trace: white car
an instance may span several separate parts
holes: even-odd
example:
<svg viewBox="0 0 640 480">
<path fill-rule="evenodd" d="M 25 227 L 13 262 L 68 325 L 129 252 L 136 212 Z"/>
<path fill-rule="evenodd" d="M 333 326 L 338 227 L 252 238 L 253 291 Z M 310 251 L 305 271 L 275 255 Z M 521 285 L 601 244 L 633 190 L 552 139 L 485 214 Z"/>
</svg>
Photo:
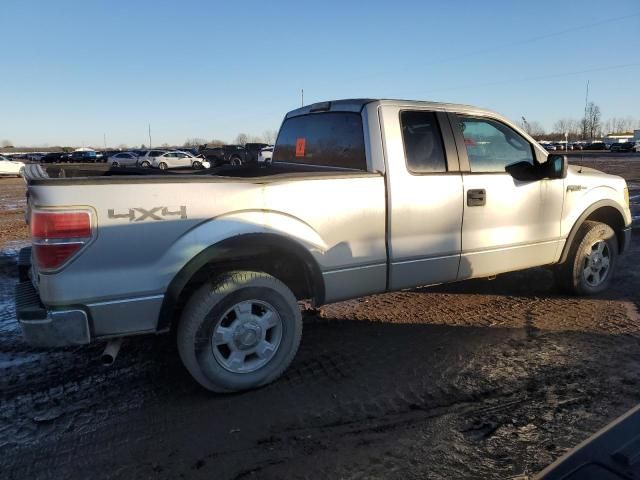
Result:
<svg viewBox="0 0 640 480">
<path fill-rule="evenodd" d="M 24 169 L 25 165 L 23 162 L 15 161 L 3 156 L 0 156 L 0 175 L 3 176 L 22 176 Z"/>
<path fill-rule="evenodd" d="M 109 157 L 107 162 L 111 167 L 132 166 L 136 166 L 138 158 L 134 153 L 130 152 L 121 152 Z"/>
<path fill-rule="evenodd" d="M 167 150 L 147 150 L 139 153 L 137 160 L 137 165 L 145 168 L 150 167 L 154 158 L 159 156 L 167 152 Z"/>
<path fill-rule="evenodd" d="M 210 163 L 200 157 L 197 157 L 187 152 L 179 151 L 170 151 L 151 159 L 151 166 L 163 170 L 171 168 L 193 168 L 195 169 L 210 168 Z"/>
<path fill-rule="evenodd" d="M 272 145 L 261 149 L 257 159 L 258 163 L 271 163 L 272 159 L 274 145 L 273 147 Z"/>
</svg>

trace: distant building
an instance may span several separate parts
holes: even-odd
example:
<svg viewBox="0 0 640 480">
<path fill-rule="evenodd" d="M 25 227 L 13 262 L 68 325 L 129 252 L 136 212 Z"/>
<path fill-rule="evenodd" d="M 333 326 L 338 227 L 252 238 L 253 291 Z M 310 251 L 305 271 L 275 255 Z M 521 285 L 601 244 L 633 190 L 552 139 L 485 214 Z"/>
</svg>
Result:
<svg viewBox="0 0 640 480">
<path fill-rule="evenodd" d="M 623 143 L 635 140 L 635 135 L 640 135 L 640 129 L 633 132 L 635 133 L 611 134 L 607 135 L 603 138 L 603 142 L 608 145 L 615 143 Z"/>
</svg>

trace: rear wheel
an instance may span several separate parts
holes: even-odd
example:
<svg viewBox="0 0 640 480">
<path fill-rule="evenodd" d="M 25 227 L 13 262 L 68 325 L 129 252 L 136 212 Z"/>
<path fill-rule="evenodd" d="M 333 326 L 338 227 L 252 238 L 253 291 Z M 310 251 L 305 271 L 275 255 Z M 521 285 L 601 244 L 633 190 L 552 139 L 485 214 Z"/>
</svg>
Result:
<svg viewBox="0 0 640 480">
<path fill-rule="evenodd" d="M 167 170 L 168 166 L 165 162 L 160 162 L 159 165 L 159 169 L 162 170 Z"/>
<path fill-rule="evenodd" d="M 291 363 L 298 349 L 302 332 L 302 317 L 295 298 L 290 289 L 277 279 L 265 273 L 243 271 L 227 273 L 212 284 L 206 284 L 195 293 L 188 302 L 181 317 L 177 332 L 178 350 L 184 365 L 196 381 L 209 390 L 216 392 L 228 392 L 239 391 L 263 386 L 277 379 Z"/>
<path fill-rule="evenodd" d="M 556 275 L 559 286 L 564 290 L 579 295 L 591 295 L 599 293 L 607 289 L 612 281 L 618 256 L 618 244 L 616 234 L 608 224 L 592 221 L 585 221 L 580 227 L 574 239 L 565 262 L 557 267 Z"/>
<path fill-rule="evenodd" d="M 242 161 L 241 158 L 237 157 L 232 157 L 230 161 L 230 164 L 234 166 L 238 166 L 242 165 Z"/>
</svg>

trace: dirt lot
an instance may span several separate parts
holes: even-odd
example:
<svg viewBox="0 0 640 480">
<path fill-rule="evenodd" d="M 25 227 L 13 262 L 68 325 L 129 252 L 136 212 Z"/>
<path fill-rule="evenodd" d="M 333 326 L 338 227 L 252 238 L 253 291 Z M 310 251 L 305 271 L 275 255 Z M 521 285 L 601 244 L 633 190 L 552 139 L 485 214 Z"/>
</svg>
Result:
<svg viewBox="0 0 640 480">
<path fill-rule="evenodd" d="M 476 280 L 454 285 L 386 294 L 332 305 L 307 314 L 302 346 L 291 368 L 282 379 L 263 389 L 237 395 L 211 395 L 195 385 L 181 365 L 171 336 L 128 339 L 114 367 L 104 368 L 97 362 L 102 345 L 46 351 L 31 348 L 22 341 L 13 313 L 16 252 L 28 237 L 23 224 L 24 191 L 21 181 L 0 179 L 0 478 L 267 478 L 507 478 L 536 471 L 640 401 L 640 231 L 636 230 L 631 250 L 622 260 L 613 288 L 602 296 L 587 299 L 562 296 L 556 291 L 550 273 L 541 268 L 505 275 L 493 281 Z M 631 188 L 635 216 L 640 217 L 640 158 L 625 157 L 615 160 L 575 158 L 574 162 L 626 176 Z"/>
</svg>

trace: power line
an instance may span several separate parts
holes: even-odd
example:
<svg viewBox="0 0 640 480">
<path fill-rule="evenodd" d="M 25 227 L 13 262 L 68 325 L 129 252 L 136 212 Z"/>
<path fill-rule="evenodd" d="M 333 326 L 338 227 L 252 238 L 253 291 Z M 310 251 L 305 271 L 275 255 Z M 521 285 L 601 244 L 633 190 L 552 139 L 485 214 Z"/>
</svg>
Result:
<svg viewBox="0 0 640 480">
<path fill-rule="evenodd" d="M 612 66 L 594 68 L 577 71 L 533 77 L 528 77 L 517 79 L 512 79 L 493 82 L 469 84 L 467 85 L 441 89 L 432 90 L 427 93 L 442 91 L 448 91 L 462 89 L 474 88 L 492 86 L 531 81 L 570 76 L 593 72 L 605 71 L 624 68 L 635 67 L 640 66 L 640 63 L 633 63 L 629 64 L 624 64 Z"/>
<path fill-rule="evenodd" d="M 480 49 L 431 63 L 427 65 L 432 65 L 454 61 L 459 59 L 466 58 L 480 54 L 493 51 L 536 42 L 537 41 L 563 35 L 569 33 L 602 25 L 607 23 L 624 20 L 640 16 L 640 12 L 636 12 L 628 15 L 614 17 L 587 24 L 575 26 L 567 29 L 556 31 L 522 40 L 510 41 L 510 42 Z"/>
</svg>

